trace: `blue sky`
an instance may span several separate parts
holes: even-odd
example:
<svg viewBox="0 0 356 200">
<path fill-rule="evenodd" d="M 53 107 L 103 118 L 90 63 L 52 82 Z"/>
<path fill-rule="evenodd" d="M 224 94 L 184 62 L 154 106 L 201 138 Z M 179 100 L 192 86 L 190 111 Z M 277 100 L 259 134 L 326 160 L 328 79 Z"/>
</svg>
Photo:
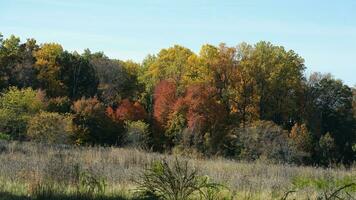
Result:
<svg viewBox="0 0 356 200">
<path fill-rule="evenodd" d="M 314 71 L 329 72 L 349 85 L 356 85 L 356 1 L 350 0 L 329 1 L 325 0 L 276 0 L 270 1 L 246 0 L 242 1 L 236 0 L 215 1 L 209 0 L 179 0 L 175 1 L 161 0 L 142 1 L 136 0 L 96 0 L 0 0 L 0 31 L 6 37 L 13 33 L 23 39 L 33 37 L 40 43 L 47 42 L 59 42 L 66 50 L 82 52 L 83 48 L 89 48 L 93 51 L 104 51 L 110 58 L 129 59 L 140 61 L 149 53 L 157 53 L 160 49 L 179 44 L 198 52 L 202 44 L 210 43 L 216 45 L 222 42 L 232 46 L 242 42 L 255 43 L 262 40 L 285 46 L 286 49 L 293 49 L 304 58 L 307 69 L 307 74 Z"/>
</svg>

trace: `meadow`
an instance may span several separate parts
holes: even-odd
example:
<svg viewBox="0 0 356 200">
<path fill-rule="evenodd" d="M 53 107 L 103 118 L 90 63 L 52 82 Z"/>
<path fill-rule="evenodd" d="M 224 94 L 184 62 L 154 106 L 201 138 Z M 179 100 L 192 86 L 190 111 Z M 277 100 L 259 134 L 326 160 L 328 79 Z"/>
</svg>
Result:
<svg viewBox="0 0 356 200">
<path fill-rule="evenodd" d="M 26 142 L 6 142 L 0 140 L 0 200 L 11 199 L 18 200 L 33 199 L 141 199 L 136 190 L 137 184 L 144 169 L 149 168 L 154 161 L 165 160 L 170 164 L 176 160 L 185 160 L 189 163 L 189 167 L 196 169 L 200 175 L 210 177 L 208 179 L 225 186 L 214 199 L 337 199 L 356 199 L 356 188 L 354 184 L 356 179 L 356 167 L 345 168 L 341 166 L 330 168 L 324 168 L 287 165 L 283 164 L 274 164 L 263 161 L 258 161 L 250 163 L 234 161 L 217 157 L 213 157 L 208 159 L 180 157 L 155 153 L 150 153 L 136 149 L 107 147 L 78 147 L 59 145 L 49 145 Z M 84 181 L 79 177 L 86 176 Z M 336 192 L 336 197 L 331 195 Z"/>
</svg>

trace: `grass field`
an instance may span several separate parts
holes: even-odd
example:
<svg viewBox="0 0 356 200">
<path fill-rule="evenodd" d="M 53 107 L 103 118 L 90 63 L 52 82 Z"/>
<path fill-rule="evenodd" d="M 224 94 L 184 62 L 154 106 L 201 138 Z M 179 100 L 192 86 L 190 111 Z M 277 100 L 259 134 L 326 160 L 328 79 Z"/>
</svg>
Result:
<svg viewBox="0 0 356 200">
<path fill-rule="evenodd" d="M 144 152 L 139 150 L 122 148 L 49 146 L 32 143 L 6 142 L 0 142 L 0 199 L 12 199 L 16 200 L 31 199 L 114 199 L 142 199 L 135 191 L 137 179 L 144 169 L 149 167 L 153 161 L 165 159 L 170 163 L 175 160 L 176 156 Z M 338 197 L 344 199 L 356 199 L 356 186 L 351 184 L 356 182 L 356 166 L 350 168 L 338 167 L 325 169 L 321 168 L 272 164 L 264 162 L 244 163 L 218 158 L 202 159 L 181 157 L 177 159 L 188 161 L 190 167 L 197 169 L 200 175 L 205 175 L 215 182 L 222 184 L 227 187 L 217 197 L 221 199 L 282 199 L 285 192 L 292 191 L 286 199 L 327 199 L 338 189 L 344 186 L 351 185 L 337 193 Z M 83 173 L 86 178 L 86 185 L 79 187 L 78 181 Z M 90 183 L 99 186 L 91 188 Z M 89 189 L 91 196 L 85 195 Z"/>
</svg>

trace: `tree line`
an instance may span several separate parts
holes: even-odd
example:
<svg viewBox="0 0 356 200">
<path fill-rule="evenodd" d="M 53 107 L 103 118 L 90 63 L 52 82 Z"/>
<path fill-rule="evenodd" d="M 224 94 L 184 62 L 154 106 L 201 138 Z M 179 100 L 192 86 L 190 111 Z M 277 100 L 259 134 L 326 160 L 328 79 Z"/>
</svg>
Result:
<svg viewBox="0 0 356 200">
<path fill-rule="evenodd" d="M 50 143 L 63 143 L 79 145 L 99 145 L 137 146 L 155 151 L 204 156 L 218 155 L 239 160 L 251 160 L 264 159 L 276 162 L 328 165 L 334 163 L 350 164 L 355 161 L 356 147 L 356 90 L 329 74 L 314 73 L 309 77 L 305 76 L 304 59 L 293 51 L 263 41 L 252 45 L 244 43 L 232 47 L 222 44 L 216 46 L 207 44 L 202 46 L 198 54 L 187 48 L 177 45 L 162 50 L 156 54 L 149 55 L 140 63 L 111 59 L 102 52 L 92 53 L 88 48 L 81 54 L 64 50 L 60 44 L 54 43 L 37 44 L 35 39 L 28 39 L 24 42 L 14 35 L 5 39 L 0 35 L 0 139 L 31 140 Z"/>
</svg>

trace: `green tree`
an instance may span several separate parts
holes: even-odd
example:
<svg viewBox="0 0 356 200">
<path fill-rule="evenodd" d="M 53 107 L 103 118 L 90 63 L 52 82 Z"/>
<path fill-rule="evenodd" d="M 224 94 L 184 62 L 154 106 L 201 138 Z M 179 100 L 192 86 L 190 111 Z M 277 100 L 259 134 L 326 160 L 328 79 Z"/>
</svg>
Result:
<svg viewBox="0 0 356 200">
<path fill-rule="evenodd" d="M 259 107 L 260 119 L 265 120 L 270 120 L 286 128 L 291 128 L 294 124 L 296 122 L 300 120 L 300 106 L 299 104 L 302 93 L 303 74 L 305 68 L 303 59 L 292 50 L 286 51 L 282 46 L 275 46 L 267 42 L 260 42 L 255 45 L 251 58 L 251 66 L 253 66 L 253 76 L 257 85 L 258 92 L 260 97 L 259 102 Z"/>
<path fill-rule="evenodd" d="M 88 59 L 77 54 L 72 54 L 66 51 L 62 52 L 56 61 L 59 67 L 59 80 L 62 84 L 66 92 L 66 96 L 70 98 L 75 100 L 84 97 L 92 97 L 96 94 L 97 90 L 98 83 L 98 79 L 96 75 L 94 67 L 90 63 Z"/>
<path fill-rule="evenodd" d="M 1 94 L 0 101 L 0 132 L 10 135 L 13 139 L 23 139 L 26 132 L 28 121 L 37 113 L 44 108 L 43 100 L 44 96 L 41 91 L 36 91 L 30 88 L 23 89 L 19 89 L 12 87 L 5 92 Z"/>
<path fill-rule="evenodd" d="M 307 125 L 314 134 L 317 139 L 323 136 L 328 132 L 335 142 L 335 146 L 337 154 L 334 154 L 335 158 L 332 159 L 339 161 L 349 162 L 353 159 L 352 144 L 355 143 L 355 120 L 352 111 L 352 100 L 353 98 L 351 89 L 346 85 L 344 85 L 342 81 L 333 79 L 330 75 L 326 75 L 314 74 L 309 80 L 307 84 L 306 98 L 306 106 L 305 117 L 307 121 Z"/>
</svg>

